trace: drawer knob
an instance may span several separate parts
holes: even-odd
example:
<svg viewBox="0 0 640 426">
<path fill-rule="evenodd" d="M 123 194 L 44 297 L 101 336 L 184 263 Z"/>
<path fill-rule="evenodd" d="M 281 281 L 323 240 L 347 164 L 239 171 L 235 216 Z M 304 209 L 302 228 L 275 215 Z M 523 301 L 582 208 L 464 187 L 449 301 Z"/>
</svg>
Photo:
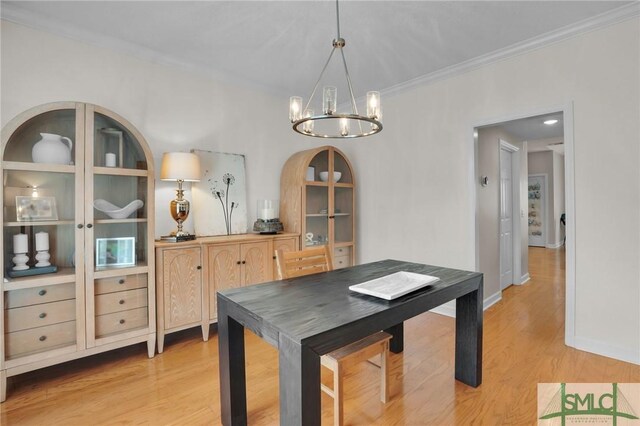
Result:
<svg viewBox="0 0 640 426">
<path fill-rule="evenodd" d="M 91 224 L 87 224 L 87 228 L 91 228 L 94 226 Z"/>
<path fill-rule="evenodd" d="M 126 300 L 123 299 L 119 300 L 119 304 L 121 304 L 121 305 L 125 303 L 125 301 Z"/>
<path fill-rule="evenodd" d="M 124 324 L 125 323 L 125 319 L 120 319 L 119 322 L 120 324 Z"/>
<path fill-rule="evenodd" d="M 41 296 L 42 296 L 46 295 L 47 292 L 48 291 L 43 289 L 41 290 L 37 293 Z"/>
<path fill-rule="evenodd" d="M 242 264 L 246 264 L 246 260 L 245 262 L 243 259 Z"/>
<path fill-rule="evenodd" d="M 195 268 L 198 270 L 201 270 L 202 268 L 203 267 L 199 265 Z"/>
<path fill-rule="evenodd" d="M 124 284 L 125 283 L 125 279 L 121 279 L 117 282 L 120 284 Z"/>
<path fill-rule="evenodd" d="M 39 316 L 39 318 L 43 319 L 44 318 L 48 315 L 47 314 L 43 312 L 44 313 L 40 313 Z"/>
<path fill-rule="evenodd" d="M 239 261 L 235 262 L 239 265 L 241 264 L 241 261 Z"/>
<path fill-rule="evenodd" d="M 78 229 L 82 229 L 83 228 L 83 224 L 78 224 L 77 227 Z"/>
<path fill-rule="evenodd" d="M 44 341 L 47 339 L 47 336 L 44 335 L 39 337 L 39 341 L 43 342 Z"/>
</svg>

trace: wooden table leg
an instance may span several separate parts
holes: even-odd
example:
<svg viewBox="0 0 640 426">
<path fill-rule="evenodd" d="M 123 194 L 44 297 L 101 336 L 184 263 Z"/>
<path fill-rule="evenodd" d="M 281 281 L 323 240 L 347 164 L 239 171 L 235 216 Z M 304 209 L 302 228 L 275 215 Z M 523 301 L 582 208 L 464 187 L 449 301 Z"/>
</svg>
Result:
<svg viewBox="0 0 640 426">
<path fill-rule="evenodd" d="M 456 299 L 456 332 L 455 355 L 455 378 L 460 381 L 473 387 L 478 387 L 482 381 L 482 351 L 483 329 L 483 284 L 481 279 L 478 290 L 474 291 Z"/>
<path fill-rule="evenodd" d="M 223 425 L 228 426 L 247 425 L 246 381 L 245 368 L 244 327 L 232 318 L 227 315 L 225 302 L 218 297 L 218 329 L 220 396 L 221 400 L 221 419 Z"/>
<path fill-rule="evenodd" d="M 308 348 L 300 345 L 281 334 L 279 338 L 279 375 L 280 397 L 280 424 L 288 426 L 320 426 L 321 418 L 320 371 L 320 356 Z"/>
<path fill-rule="evenodd" d="M 396 325 L 384 330 L 386 332 L 393 336 L 390 342 L 390 351 L 397 354 L 402 352 L 404 344 L 403 332 L 404 328 L 403 326 L 403 322 Z"/>
</svg>

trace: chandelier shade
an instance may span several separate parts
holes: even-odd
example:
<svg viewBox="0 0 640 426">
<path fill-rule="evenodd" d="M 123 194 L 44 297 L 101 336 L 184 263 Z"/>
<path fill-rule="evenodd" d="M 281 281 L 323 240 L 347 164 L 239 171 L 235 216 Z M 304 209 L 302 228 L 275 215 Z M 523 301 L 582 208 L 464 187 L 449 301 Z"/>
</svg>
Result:
<svg viewBox="0 0 640 426">
<path fill-rule="evenodd" d="M 366 103 L 366 115 L 359 114 L 343 49 L 346 43 L 340 35 L 339 4 L 336 0 L 337 38 L 333 40 L 331 52 L 305 105 L 301 97 L 295 96 L 290 97 L 289 112 L 289 118 L 294 131 L 306 136 L 325 138 L 355 138 L 373 135 L 380 132 L 383 127 L 381 121 L 382 117 L 380 99 L 380 93 L 376 91 L 367 92 Z M 338 93 L 336 86 L 325 86 L 322 91 L 322 98 L 320 111 L 317 115 L 313 106 L 314 96 L 332 58 L 337 50 L 340 54 L 349 93 L 349 100 L 351 108 L 351 112 L 338 112 Z"/>
</svg>

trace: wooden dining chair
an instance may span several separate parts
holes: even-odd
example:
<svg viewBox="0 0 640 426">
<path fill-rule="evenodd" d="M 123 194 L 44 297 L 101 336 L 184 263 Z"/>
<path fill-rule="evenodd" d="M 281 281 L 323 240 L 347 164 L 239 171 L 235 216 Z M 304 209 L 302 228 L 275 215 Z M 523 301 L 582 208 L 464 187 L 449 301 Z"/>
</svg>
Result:
<svg viewBox="0 0 640 426">
<path fill-rule="evenodd" d="M 386 403 L 389 399 L 389 373 L 388 369 L 389 357 L 389 342 L 392 336 L 386 332 L 380 331 L 361 340 L 340 348 L 321 357 L 321 364 L 333 372 L 333 389 L 321 383 L 321 389 L 334 399 L 334 425 L 339 426 L 343 425 L 343 374 L 345 369 L 352 365 L 369 359 L 380 354 L 381 384 L 381 402 Z M 330 252 L 328 246 L 324 246 L 315 248 L 292 252 L 276 251 L 276 263 L 279 280 L 303 276 L 333 270 Z"/>
</svg>

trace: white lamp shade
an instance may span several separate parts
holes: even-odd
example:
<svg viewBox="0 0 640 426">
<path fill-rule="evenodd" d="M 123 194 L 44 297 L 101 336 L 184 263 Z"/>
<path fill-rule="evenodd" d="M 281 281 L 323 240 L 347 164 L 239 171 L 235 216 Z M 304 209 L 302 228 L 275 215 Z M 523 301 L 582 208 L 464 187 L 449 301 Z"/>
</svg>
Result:
<svg viewBox="0 0 640 426">
<path fill-rule="evenodd" d="M 166 181 L 176 181 L 180 180 L 190 182 L 195 182 L 199 181 L 201 177 L 200 164 L 198 156 L 192 153 L 176 152 L 163 153 L 160 177 L 161 180 Z"/>
</svg>

